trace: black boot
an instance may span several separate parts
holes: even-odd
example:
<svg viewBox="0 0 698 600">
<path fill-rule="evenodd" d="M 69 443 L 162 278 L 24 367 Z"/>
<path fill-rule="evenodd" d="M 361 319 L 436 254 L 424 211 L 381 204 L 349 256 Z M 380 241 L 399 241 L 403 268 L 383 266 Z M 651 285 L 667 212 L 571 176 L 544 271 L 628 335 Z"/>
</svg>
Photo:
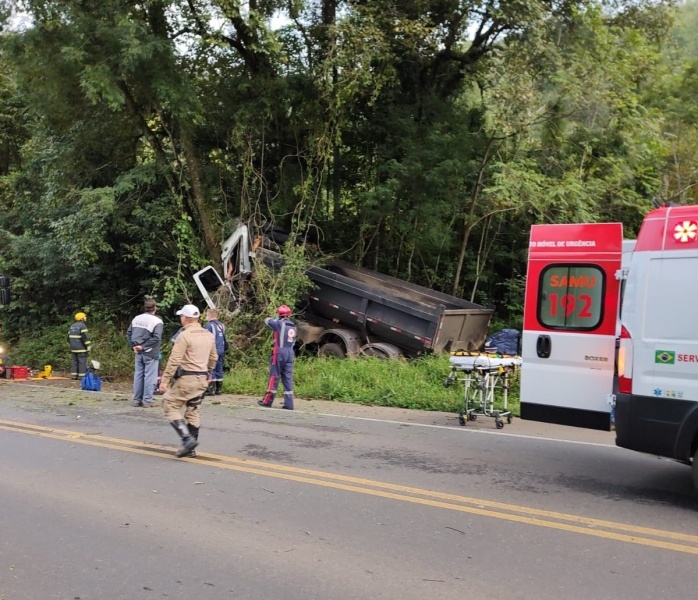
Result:
<svg viewBox="0 0 698 600">
<path fill-rule="evenodd" d="M 222 381 L 216 381 L 215 384 L 215 395 L 221 395 L 222 391 Z"/>
<path fill-rule="evenodd" d="M 192 425 L 188 423 L 188 428 L 192 437 L 198 442 L 200 428 Z M 196 450 L 192 450 L 185 456 L 188 457 L 193 458 L 197 456 Z"/>
<path fill-rule="evenodd" d="M 211 382 L 204 393 L 205 396 L 210 396 L 214 395 L 215 391 L 215 382 Z"/>
<path fill-rule="evenodd" d="M 186 456 L 198 446 L 198 441 L 192 436 L 185 420 L 179 419 L 180 420 L 171 421 L 171 423 L 182 439 L 182 445 L 179 449 L 176 454 L 177 457 L 182 457 Z"/>
</svg>

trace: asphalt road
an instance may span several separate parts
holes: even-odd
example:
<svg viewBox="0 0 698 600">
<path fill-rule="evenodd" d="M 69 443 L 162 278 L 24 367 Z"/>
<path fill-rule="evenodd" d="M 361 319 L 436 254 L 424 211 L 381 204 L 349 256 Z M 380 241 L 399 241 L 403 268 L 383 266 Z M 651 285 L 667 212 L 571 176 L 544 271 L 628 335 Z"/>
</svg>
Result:
<svg viewBox="0 0 698 600">
<path fill-rule="evenodd" d="M 228 599 L 503 599 L 621 599 L 693 597 L 698 579 L 698 502 L 687 466 L 613 447 L 613 434 L 515 421 L 499 431 L 488 418 L 460 428 L 454 415 L 358 407 L 300 400 L 295 412 L 257 408 L 253 399 L 224 397 L 221 405 L 205 405 L 199 459 L 175 459 L 176 435 L 156 409 L 130 408 L 124 395 L 59 389 L 42 384 L 1 382 L 0 389 L 0 600 Z"/>
</svg>

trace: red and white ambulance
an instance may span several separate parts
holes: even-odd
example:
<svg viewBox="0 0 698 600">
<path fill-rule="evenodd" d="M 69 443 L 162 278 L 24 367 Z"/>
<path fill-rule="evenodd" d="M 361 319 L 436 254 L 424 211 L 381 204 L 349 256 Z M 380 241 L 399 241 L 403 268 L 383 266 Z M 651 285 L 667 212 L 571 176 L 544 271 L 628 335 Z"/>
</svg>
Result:
<svg viewBox="0 0 698 600">
<path fill-rule="evenodd" d="M 616 274 L 621 271 L 623 238 L 622 225 L 618 223 L 592 224 L 534 225 L 531 230 L 522 340 L 521 418 L 599 429 L 610 430 L 617 326 L 621 283 Z"/>
<path fill-rule="evenodd" d="M 522 343 L 521 418 L 609 430 L 613 405 L 618 446 L 669 457 L 694 465 L 694 479 L 698 487 L 698 206 L 656 208 L 646 216 L 635 244 L 623 240 L 621 223 L 532 226 L 531 233 Z"/>
</svg>

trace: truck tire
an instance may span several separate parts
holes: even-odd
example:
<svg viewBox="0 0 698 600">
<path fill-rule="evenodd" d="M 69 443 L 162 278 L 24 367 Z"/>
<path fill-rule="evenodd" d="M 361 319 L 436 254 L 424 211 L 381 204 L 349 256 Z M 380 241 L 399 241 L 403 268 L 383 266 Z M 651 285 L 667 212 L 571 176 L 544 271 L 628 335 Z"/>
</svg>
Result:
<svg viewBox="0 0 698 600">
<path fill-rule="evenodd" d="M 380 343 L 369 343 L 363 346 L 361 349 L 363 355 L 369 357 L 373 357 L 386 360 L 391 359 L 397 359 L 402 358 L 402 353 L 399 348 L 391 344 L 378 342 Z"/>
<path fill-rule="evenodd" d="M 347 356 L 344 350 L 339 344 L 333 343 L 328 343 L 321 346 L 317 354 L 322 357 L 334 357 L 339 359 L 343 359 Z"/>
</svg>

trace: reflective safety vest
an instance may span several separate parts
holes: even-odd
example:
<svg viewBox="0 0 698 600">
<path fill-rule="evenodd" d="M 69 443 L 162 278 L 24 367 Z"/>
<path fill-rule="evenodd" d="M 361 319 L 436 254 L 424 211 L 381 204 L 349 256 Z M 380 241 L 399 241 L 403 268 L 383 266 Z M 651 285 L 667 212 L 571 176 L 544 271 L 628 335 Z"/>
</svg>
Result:
<svg viewBox="0 0 698 600">
<path fill-rule="evenodd" d="M 72 353 L 80 353 L 89 352 L 91 343 L 87 327 L 84 321 L 77 321 L 70 326 L 68 334 L 68 339 Z"/>
</svg>

